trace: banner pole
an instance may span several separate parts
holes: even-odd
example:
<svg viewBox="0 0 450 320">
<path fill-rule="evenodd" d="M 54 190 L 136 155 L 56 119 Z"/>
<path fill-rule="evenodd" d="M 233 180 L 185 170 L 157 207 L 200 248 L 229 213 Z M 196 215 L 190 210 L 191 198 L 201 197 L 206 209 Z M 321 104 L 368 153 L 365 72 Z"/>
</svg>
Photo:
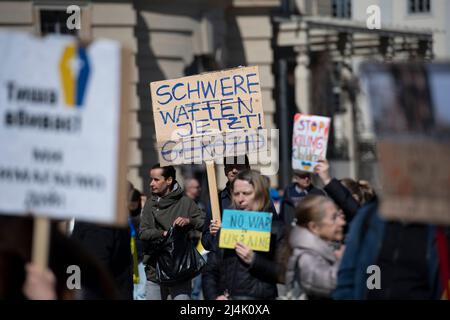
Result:
<svg viewBox="0 0 450 320">
<path fill-rule="evenodd" d="M 213 220 L 221 221 L 220 209 L 218 197 L 218 193 L 216 179 L 215 166 L 213 161 L 206 161 L 207 175 L 209 190 L 212 216 Z"/>
<path fill-rule="evenodd" d="M 34 220 L 33 234 L 32 251 L 32 263 L 36 265 L 39 269 L 43 270 L 47 268 L 48 262 L 49 245 L 50 235 L 50 219 L 46 217 L 35 217 Z"/>
</svg>

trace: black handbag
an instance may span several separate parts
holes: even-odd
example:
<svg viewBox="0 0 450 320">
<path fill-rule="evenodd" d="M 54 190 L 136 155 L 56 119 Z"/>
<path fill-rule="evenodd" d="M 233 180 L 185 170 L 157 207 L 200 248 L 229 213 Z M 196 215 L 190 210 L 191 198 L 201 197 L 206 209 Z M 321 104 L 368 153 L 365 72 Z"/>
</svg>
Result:
<svg viewBox="0 0 450 320">
<path fill-rule="evenodd" d="M 197 250 L 194 244 L 189 238 L 188 233 L 185 227 L 180 227 L 176 226 L 169 229 L 166 237 L 158 249 L 158 254 L 156 260 L 156 271 L 157 281 L 161 284 L 170 285 L 189 280 L 200 274 L 202 268 L 205 266 L 206 262 Z"/>
</svg>

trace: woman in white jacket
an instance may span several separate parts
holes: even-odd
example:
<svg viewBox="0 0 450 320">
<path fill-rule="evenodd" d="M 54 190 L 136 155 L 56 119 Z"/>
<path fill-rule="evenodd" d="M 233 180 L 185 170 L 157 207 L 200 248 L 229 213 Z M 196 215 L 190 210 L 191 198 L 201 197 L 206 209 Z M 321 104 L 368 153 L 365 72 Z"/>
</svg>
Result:
<svg viewBox="0 0 450 320">
<path fill-rule="evenodd" d="M 345 224 L 344 216 L 331 199 L 323 196 L 309 195 L 302 200 L 297 208 L 296 215 L 296 224 L 291 231 L 289 238 L 289 242 L 292 252 L 288 261 L 286 276 L 286 283 L 289 289 L 296 281 L 301 293 L 305 293 L 308 299 L 318 299 L 329 298 L 336 285 L 337 272 L 343 252 L 343 246 L 337 251 L 334 245 L 337 241 L 342 241 L 343 237 L 343 228 Z"/>
</svg>

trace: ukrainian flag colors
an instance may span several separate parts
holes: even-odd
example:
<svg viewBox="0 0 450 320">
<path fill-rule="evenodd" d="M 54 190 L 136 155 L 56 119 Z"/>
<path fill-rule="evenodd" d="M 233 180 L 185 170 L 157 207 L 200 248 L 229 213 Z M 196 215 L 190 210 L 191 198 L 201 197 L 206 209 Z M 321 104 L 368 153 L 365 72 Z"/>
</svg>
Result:
<svg viewBox="0 0 450 320">
<path fill-rule="evenodd" d="M 219 247 L 234 249 L 236 242 L 241 242 L 247 245 L 255 251 L 263 251 L 268 252 L 270 248 L 270 240 L 272 220 L 272 213 L 234 210 L 224 210 L 222 221 L 222 225 L 220 233 Z"/>
<path fill-rule="evenodd" d="M 90 72 L 90 67 L 89 62 L 85 48 L 81 47 L 77 48 L 72 44 L 65 47 L 60 62 L 60 74 L 63 91 L 64 101 L 68 106 L 80 108 L 83 104 L 86 92 L 87 84 Z M 80 64 L 79 70 L 73 70 L 71 63 L 77 57 Z"/>
</svg>

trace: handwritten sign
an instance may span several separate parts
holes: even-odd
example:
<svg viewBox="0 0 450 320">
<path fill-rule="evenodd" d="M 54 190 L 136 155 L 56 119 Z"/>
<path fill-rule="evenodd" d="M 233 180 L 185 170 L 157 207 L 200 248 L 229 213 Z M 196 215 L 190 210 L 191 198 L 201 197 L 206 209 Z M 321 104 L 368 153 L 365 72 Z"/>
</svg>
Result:
<svg viewBox="0 0 450 320">
<path fill-rule="evenodd" d="M 373 126 L 377 139 L 378 165 L 381 181 L 380 200 L 381 198 L 380 212 L 383 217 L 389 220 L 450 225 L 450 110 L 449 106 L 450 92 L 450 63 L 397 63 L 389 64 L 367 63 L 361 67 L 363 82 L 366 86 L 373 119 Z"/>
<path fill-rule="evenodd" d="M 258 151 L 260 147 L 267 146 L 267 142 L 262 140 L 260 136 L 255 136 L 254 132 L 264 128 L 264 115 L 263 111 L 258 66 L 227 70 L 163 81 L 151 82 L 150 87 L 160 162 L 166 164 L 192 163 L 221 158 L 227 155 L 239 155 Z M 245 137 L 237 142 L 233 142 L 234 137 Z M 251 148 L 257 142 L 257 147 Z"/>
<path fill-rule="evenodd" d="M 267 130 L 263 129 L 255 130 L 239 131 L 214 135 L 208 135 L 183 139 L 178 141 L 170 140 L 158 143 L 158 147 L 160 158 L 160 162 L 165 165 L 175 165 L 191 163 L 200 164 L 204 161 L 212 160 L 247 154 L 261 154 L 267 150 L 269 145 Z"/>
<path fill-rule="evenodd" d="M 330 118 L 326 117 L 306 115 L 302 114 L 296 114 L 294 118 L 293 136 L 292 147 L 293 145 L 292 158 L 292 167 L 295 169 L 309 172 L 313 172 L 313 169 L 319 159 L 326 157 L 328 139 L 330 122 Z"/>
<path fill-rule="evenodd" d="M 220 233 L 219 246 L 221 248 L 227 248 L 234 249 L 236 242 L 242 242 L 254 250 L 259 251 L 268 252 L 270 248 L 270 240 L 272 220 L 272 213 L 235 210 L 227 210 L 229 209 L 223 211 L 222 225 Z"/>
<path fill-rule="evenodd" d="M 74 38 L 53 36 L 37 38 L 25 33 L 0 32 L 0 143 L 2 147 L 0 159 L 0 213 L 23 215 L 31 213 L 35 215 L 63 219 L 73 218 L 104 223 L 126 222 L 125 203 L 126 171 L 126 111 L 123 84 L 125 74 L 121 72 L 122 50 L 118 42 L 106 40 L 95 41 L 86 47 L 78 45 Z M 76 61 L 78 68 L 73 67 Z"/>
<path fill-rule="evenodd" d="M 450 162 L 450 145 L 431 141 L 413 142 L 408 143 L 385 140 L 380 140 L 377 144 L 378 153 L 380 160 L 381 181 L 383 186 L 383 197 L 380 211 L 387 219 L 404 220 L 424 223 L 445 224 L 450 224 L 450 166 L 446 165 Z"/>
</svg>

